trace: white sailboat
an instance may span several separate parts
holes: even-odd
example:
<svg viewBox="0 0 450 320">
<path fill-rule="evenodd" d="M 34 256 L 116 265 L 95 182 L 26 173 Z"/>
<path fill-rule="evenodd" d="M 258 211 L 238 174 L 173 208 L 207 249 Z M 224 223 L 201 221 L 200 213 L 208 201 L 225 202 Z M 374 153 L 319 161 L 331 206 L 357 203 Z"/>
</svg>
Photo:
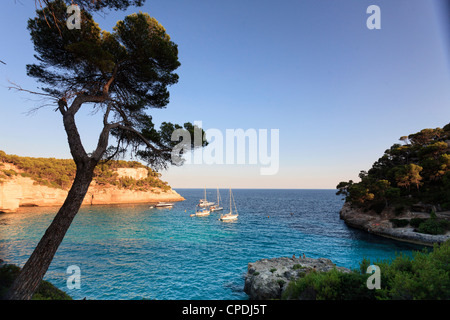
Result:
<svg viewBox="0 0 450 320">
<path fill-rule="evenodd" d="M 203 207 L 208 207 L 214 205 L 214 202 L 208 202 L 206 196 L 206 186 L 205 188 L 204 195 L 204 199 L 200 199 L 199 202 L 198 206 Z"/>
<path fill-rule="evenodd" d="M 223 210 L 223 207 L 220 206 L 220 197 L 219 188 L 217 188 L 217 203 L 210 207 L 210 210 L 214 212 L 215 211 L 219 211 Z"/>
<path fill-rule="evenodd" d="M 232 197 L 231 187 L 230 189 L 230 212 L 221 216 L 219 220 L 224 221 L 229 221 L 236 220 L 238 216 L 238 214 L 234 199 L 234 197 Z M 232 198 L 233 198 L 233 202 L 235 210 L 235 213 L 233 213 Z"/>
<path fill-rule="evenodd" d="M 195 213 L 190 215 L 191 217 L 196 216 L 206 216 L 210 214 L 210 210 L 206 208 L 200 208 L 198 205 Z"/>
</svg>

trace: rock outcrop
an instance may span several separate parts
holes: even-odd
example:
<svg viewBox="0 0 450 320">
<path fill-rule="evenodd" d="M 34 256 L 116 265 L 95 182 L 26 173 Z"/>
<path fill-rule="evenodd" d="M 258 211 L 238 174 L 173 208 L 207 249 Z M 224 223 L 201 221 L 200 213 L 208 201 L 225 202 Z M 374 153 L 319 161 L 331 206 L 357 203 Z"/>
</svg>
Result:
<svg viewBox="0 0 450 320">
<path fill-rule="evenodd" d="M 348 226 L 363 230 L 373 234 L 401 241 L 424 245 L 431 246 L 435 243 L 440 243 L 444 242 L 450 238 L 450 234 L 449 233 L 442 235 L 433 235 L 416 232 L 413 227 L 393 228 L 392 224 L 389 220 L 394 217 L 397 219 L 408 218 L 429 218 L 429 213 L 409 211 L 402 215 L 398 216 L 393 215 L 389 211 L 385 211 L 380 214 L 375 213 L 370 211 L 364 212 L 360 209 L 353 206 L 350 203 L 346 202 L 340 212 L 340 218 L 343 219 Z M 449 219 L 449 213 L 437 213 L 437 217 Z"/>
<path fill-rule="evenodd" d="M 257 300 L 280 299 L 283 293 L 288 286 L 289 282 L 297 279 L 310 272 L 327 272 L 334 268 L 342 272 L 350 272 L 349 268 L 337 267 L 331 260 L 324 258 L 315 259 L 311 258 L 296 258 L 280 257 L 282 258 L 262 259 L 248 264 L 248 268 L 245 280 L 244 290 L 251 300 Z"/>
<path fill-rule="evenodd" d="M 16 175 L 1 183 L 0 186 L 0 212 L 15 212 L 19 207 L 36 206 L 61 206 L 67 197 L 68 190 L 58 189 L 36 184 L 34 180 L 28 177 L 24 177 L 20 175 Z M 111 186 L 106 187 L 97 185 L 92 182 L 84 200 L 83 205 L 139 203 L 172 202 L 185 200 L 177 192 L 171 189 L 165 191 L 158 188 L 153 188 L 146 191 L 129 190 Z M 120 176 L 128 176 L 137 180 L 142 179 L 147 177 L 147 170 L 140 168 L 127 168 L 118 172 Z M 2 168 L 19 170 L 11 165 Z"/>
</svg>

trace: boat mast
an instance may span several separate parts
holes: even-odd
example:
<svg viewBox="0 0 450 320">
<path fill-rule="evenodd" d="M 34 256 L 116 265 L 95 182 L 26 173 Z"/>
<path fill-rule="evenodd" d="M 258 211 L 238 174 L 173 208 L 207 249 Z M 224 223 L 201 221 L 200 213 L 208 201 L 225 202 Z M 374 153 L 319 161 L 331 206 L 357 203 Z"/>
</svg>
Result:
<svg viewBox="0 0 450 320">
<path fill-rule="evenodd" d="M 232 209 L 231 200 L 231 187 L 230 189 L 230 215 L 232 213 Z"/>
</svg>

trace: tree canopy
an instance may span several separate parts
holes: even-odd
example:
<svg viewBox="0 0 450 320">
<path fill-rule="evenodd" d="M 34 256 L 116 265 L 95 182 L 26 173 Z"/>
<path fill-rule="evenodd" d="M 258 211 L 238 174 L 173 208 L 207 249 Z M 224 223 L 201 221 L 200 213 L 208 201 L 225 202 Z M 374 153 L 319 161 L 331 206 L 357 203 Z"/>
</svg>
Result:
<svg viewBox="0 0 450 320">
<path fill-rule="evenodd" d="M 369 171 L 361 171 L 359 176 L 361 181 L 357 183 L 351 180 L 347 182 L 339 182 L 337 195 L 344 195 L 347 201 L 367 209 L 374 209 L 380 213 L 385 207 L 407 207 L 419 202 L 431 204 L 443 209 L 450 209 L 450 123 L 442 128 L 428 129 L 399 138 L 402 143 L 396 143 L 384 152 L 383 156 L 377 160 Z"/>
<path fill-rule="evenodd" d="M 99 143 L 107 140 L 107 135 L 112 134 L 117 139 L 117 145 L 108 147 L 108 154 L 99 149 L 92 156 L 114 155 L 123 150 L 130 150 L 143 160 L 155 167 L 166 167 L 170 160 L 170 152 L 178 141 L 171 141 L 171 130 L 184 127 L 164 122 L 159 130 L 155 129 L 151 116 L 145 112 L 150 108 L 165 108 L 169 102 L 169 94 L 168 87 L 178 82 L 178 75 L 174 72 L 180 65 L 178 58 L 178 47 L 170 38 L 163 26 L 154 18 L 143 12 L 132 14 L 119 21 L 111 32 L 102 30 L 87 10 L 81 9 L 81 28 L 69 30 L 64 24 L 68 17 L 66 4 L 61 0 L 50 2 L 43 10 L 37 10 L 37 17 L 29 20 L 28 25 L 36 53 L 37 63 L 27 65 L 27 74 L 43 84 L 41 88 L 45 93 L 59 101 L 59 110 L 63 113 L 75 114 L 83 103 L 93 103 L 104 112 L 104 134 Z M 194 126 L 185 122 L 184 128 L 193 134 Z M 53 14 L 57 19 L 46 19 Z M 67 106 L 73 100 L 72 106 Z"/>
</svg>

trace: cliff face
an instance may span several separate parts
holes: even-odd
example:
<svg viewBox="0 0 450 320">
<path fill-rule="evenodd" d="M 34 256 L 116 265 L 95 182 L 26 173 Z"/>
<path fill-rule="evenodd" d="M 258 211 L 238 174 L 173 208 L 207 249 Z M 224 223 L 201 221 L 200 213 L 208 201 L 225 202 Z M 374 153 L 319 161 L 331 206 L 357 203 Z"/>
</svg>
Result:
<svg viewBox="0 0 450 320">
<path fill-rule="evenodd" d="M 401 241 L 415 243 L 417 244 L 431 246 L 435 243 L 442 243 L 449 239 L 450 239 L 450 234 L 436 235 L 427 234 L 416 232 L 413 227 L 394 228 L 390 220 L 391 218 L 400 219 L 423 218 L 429 218 L 429 214 L 421 212 L 408 211 L 402 215 L 395 216 L 393 213 L 386 210 L 379 214 L 372 212 L 363 212 L 363 210 L 351 205 L 350 203 L 346 202 L 340 212 L 340 217 L 348 226 L 364 230 L 370 233 L 389 238 Z M 450 214 L 445 212 L 437 213 L 437 217 L 442 218 L 449 218 Z"/>
<path fill-rule="evenodd" d="M 68 190 L 53 188 L 36 184 L 34 180 L 25 176 L 17 175 L 9 178 L 0 185 L 0 212 L 15 212 L 19 207 L 26 206 L 61 206 L 66 198 Z M 163 202 L 168 201 L 172 202 L 185 200 L 178 193 L 173 190 L 164 191 L 158 188 L 152 188 L 146 191 L 141 191 L 122 189 L 112 186 L 106 187 L 97 185 L 93 181 L 83 202 L 84 205 L 109 204 L 142 203 Z M 140 168 L 119 168 L 118 171 L 119 176 L 127 176 L 137 180 L 143 179 L 147 177 L 147 170 Z M 16 167 L 10 164 L 4 164 L 3 169 L 13 170 L 20 172 Z"/>
</svg>

